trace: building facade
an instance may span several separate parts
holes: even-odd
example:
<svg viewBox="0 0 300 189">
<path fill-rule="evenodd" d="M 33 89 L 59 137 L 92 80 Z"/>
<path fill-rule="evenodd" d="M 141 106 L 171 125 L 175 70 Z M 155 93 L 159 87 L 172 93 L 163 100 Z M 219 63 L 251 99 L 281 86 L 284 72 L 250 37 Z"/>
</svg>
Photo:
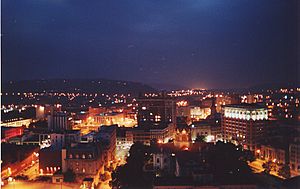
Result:
<svg viewBox="0 0 300 189">
<path fill-rule="evenodd" d="M 264 136 L 265 131 L 268 123 L 268 112 L 266 108 L 255 104 L 240 104 L 238 105 L 229 105 L 223 106 L 223 109 L 221 122 L 223 137 L 224 141 L 234 142 L 232 143 L 243 145 L 244 148 L 254 151 L 259 145 Z"/>
<path fill-rule="evenodd" d="M 156 97 L 147 97 L 139 98 L 138 101 L 138 113 L 137 117 L 138 121 L 138 125 L 141 126 L 152 124 L 154 126 L 158 125 L 161 123 L 167 123 L 165 124 L 171 123 L 176 124 L 176 104 L 174 100 L 172 98 L 168 97 L 164 94 L 161 95 Z"/>
</svg>

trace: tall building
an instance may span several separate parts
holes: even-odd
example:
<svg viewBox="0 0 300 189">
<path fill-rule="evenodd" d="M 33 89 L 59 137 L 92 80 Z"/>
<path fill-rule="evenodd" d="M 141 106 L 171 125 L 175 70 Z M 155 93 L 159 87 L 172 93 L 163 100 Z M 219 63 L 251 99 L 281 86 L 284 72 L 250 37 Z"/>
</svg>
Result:
<svg viewBox="0 0 300 189">
<path fill-rule="evenodd" d="M 51 131 L 63 131 L 69 129 L 69 126 L 67 114 L 63 112 L 54 112 L 54 113 L 48 116 L 48 129 Z"/>
<path fill-rule="evenodd" d="M 151 125 L 155 126 L 156 125 L 173 123 L 175 126 L 176 122 L 176 104 L 174 100 L 170 97 L 167 97 L 165 93 L 161 95 L 153 97 L 143 97 L 138 99 L 138 125 L 140 126 Z"/>
<path fill-rule="evenodd" d="M 290 144 L 289 149 L 290 165 L 291 172 L 292 176 L 299 176 L 300 174 L 300 139 L 299 137 L 294 139 L 293 143 Z"/>
<path fill-rule="evenodd" d="M 232 143 L 243 145 L 244 149 L 255 150 L 260 143 L 264 136 L 265 131 L 267 126 L 268 114 L 268 110 L 264 107 L 257 104 L 239 104 L 237 105 L 229 105 L 223 106 L 222 118 L 221 121 L 223 137 L 224 140 L 227 141 L 234 142 Z"/>
</svg>

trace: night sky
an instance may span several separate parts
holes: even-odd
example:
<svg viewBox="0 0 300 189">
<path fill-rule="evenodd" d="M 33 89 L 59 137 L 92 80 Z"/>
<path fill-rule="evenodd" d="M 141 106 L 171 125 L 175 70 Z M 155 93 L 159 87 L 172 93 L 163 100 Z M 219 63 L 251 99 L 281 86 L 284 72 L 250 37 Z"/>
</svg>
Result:
<svg viewBox="0 0 300 189">
<path fill-rule="evenodd" d="M 146 83 L 163 83 L 191 87 L 216 88 L 248 87 L 259 84 L 299 82 L 297 60 L 296 0 L 156 0 L 31 0 L 2 0 L 1 10 L 2 32 L 2 77 L 3 81 L 14 80 L 52 78 L 102 78 L 135 81 Z"/>
</svg>

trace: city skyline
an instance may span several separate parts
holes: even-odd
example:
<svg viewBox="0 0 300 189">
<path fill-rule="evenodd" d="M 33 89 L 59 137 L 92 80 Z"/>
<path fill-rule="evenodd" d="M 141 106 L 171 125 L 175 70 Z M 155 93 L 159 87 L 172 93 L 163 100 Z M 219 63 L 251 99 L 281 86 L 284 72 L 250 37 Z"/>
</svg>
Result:
<svg viewBox="0 0 300 189">
<path fill-rule="evenodd" d="M 200 1 L 165 1 L 157 3 L 148 1 L 127 1 L 122 3 L 107 1 L 93 1 L 88 4 L 78 1 L 24 1 L 20 2 L 10 1 L 2 1 L 2 81 L 29 79 L 69 78 L 101 78 L 130 81 L 135 81 L 148 84 L 157 83 L 182 86 L 190 88 L 245 88 L 263 84 L 299 84 L 297 61 L 297 44 L 296 1 L 212 1 L 204 0 Z"/>
</svg>

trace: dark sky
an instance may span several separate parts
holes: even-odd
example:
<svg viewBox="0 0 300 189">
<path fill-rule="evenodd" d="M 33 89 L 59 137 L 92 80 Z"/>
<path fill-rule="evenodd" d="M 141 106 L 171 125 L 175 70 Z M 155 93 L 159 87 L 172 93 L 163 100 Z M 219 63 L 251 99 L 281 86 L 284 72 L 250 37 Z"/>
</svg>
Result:
<svg viewBox="0 0 300 189">
<path fill-rule="evenodd" d="M 148 83 L 165 83 L 191 87 L 219 88 L 242 87 L 268 83 L 282 83 L 297 82 L 297 73 L 299 69 L 296 62 L 297 50 L 296 0 L 167 0 L 21 0 L 2 0 L 1 10 L 2 32 L 2 77 L 3 81 L 12 80 L 51 78 L 101 78 L 137 81 Z"/>
</svg>

